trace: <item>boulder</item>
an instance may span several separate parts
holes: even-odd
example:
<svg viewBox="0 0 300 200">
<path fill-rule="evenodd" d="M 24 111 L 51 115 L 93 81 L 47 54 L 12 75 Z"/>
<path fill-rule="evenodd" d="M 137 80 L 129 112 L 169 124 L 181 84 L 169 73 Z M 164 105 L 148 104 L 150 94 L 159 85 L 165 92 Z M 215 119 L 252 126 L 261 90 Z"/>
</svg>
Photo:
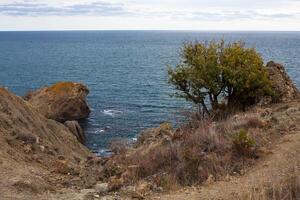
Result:
<svg viewBox="0 0 300 200">
<path fill-rule="evenodd" d="M 299 91 L 287 74 L 283 65 L 271 61 L 267 63 L 267 67 L 269 74 L 269 76 L 272 82 L 272 87 L 276 94 L 275 98 L 273 98 L 273 101 L 280 102 L 287 102 L 295 99 L 300 97 L 300 95 Z"/>
<path fill-rule="evenodd" d="M 29 92 L 24 98 L 26 100 L 32 105 L 43 115 L 47 118 L 55 120 L 61 122 L 69 121 L 82 119 L 88 117 L 90 110 L 87 104 L 86 99 L 87 94 L 88 96 L 89 91 L 86 86 L 78 83 L 68 82 L 60 82 L 49 87 L 45 87 L 33 92 Z"/>
<path fill-rule="evenodd" d="M 64 124 L 76 137 L 80 143 L 85 144 L 86 140 L 86 138 L 84 132 L 77 121 L 66 121 Z"/>
</svg>

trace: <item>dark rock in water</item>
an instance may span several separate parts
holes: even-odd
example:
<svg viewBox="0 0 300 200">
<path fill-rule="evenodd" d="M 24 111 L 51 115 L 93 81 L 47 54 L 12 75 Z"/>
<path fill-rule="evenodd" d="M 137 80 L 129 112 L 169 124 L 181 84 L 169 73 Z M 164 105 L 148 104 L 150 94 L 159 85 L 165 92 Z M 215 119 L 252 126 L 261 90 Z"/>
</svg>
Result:
<svg viewBox="0 0 300 200">
<path fill-rule="evenodd" d="M 60 82 L 49 87 L 45 87 L 33 92 L 29 92 L 24 98 L 26 100 L 36 108 L 42 114 L 46 117 L 61 122 L 76 120 L 82 119 L 88 117 L 90 110 L 87 104 L 86 99 L 87 94 L 88 96 L 89 91 L 86 86 L 78 83 L 68 82 Z"/>
<path fill-rule="evenodd" d="M 84 132 L 77 121 L 66 121 L 64 124 L 76 137 L 80 143 L 85 144 L 86 140 L 86 138 Z"/>
<path fill-rule="evenodd" d="M 295 99 L 300 97 L 300 95 L 299 91 L 287 74 L 283 65 L 271 61 L 267 63 L 267 69 L 269 73 L 269 76 L 272 82 L 272 87 L 277 96 L 273 97 L 272 101 L 279 102 L 288 102 Z"/>
</svg>

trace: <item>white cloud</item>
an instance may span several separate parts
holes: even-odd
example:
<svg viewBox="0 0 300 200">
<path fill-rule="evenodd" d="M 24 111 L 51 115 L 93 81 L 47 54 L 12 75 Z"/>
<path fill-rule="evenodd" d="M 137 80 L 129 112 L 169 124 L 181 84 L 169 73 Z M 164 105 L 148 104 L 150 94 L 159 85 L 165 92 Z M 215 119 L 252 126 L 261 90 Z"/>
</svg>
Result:
<svg viewBox="0 0 300 200">
<path fill-rule="evenodd" d="M 296 0 L 251 0 L 253 1 L 243 0 L 236 1 L 228 0 L 187 0 L 183 1 L 175 0 L 146 0 L 142 1 L 134 0 L 71 0 L 16 0 L 12 2 L 11 0 L 0 0 L 0 30 L 14 30 L 35 29 L 33 30 L 50 29 L 172 29 L 231 30 L 300 30 L 300 1 Z"/>
</svg>

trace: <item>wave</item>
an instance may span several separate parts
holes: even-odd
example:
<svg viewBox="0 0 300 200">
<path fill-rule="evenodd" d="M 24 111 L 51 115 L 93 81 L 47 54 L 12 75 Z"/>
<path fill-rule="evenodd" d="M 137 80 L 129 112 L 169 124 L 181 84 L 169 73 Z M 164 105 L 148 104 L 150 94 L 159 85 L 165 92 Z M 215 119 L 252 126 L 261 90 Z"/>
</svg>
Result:
<svg viewBox="0 0 300 200">
<path fill-rule="evenodd" d="M 106 126 L 106 127 L 95 131 L 95 134 L 100 134 L 105 132 L 111 129 L 111 127 L 110 126 Z"/>
<path fill-rule="evenodd" d="M 95 134 L 100 134 L 105 132 L 105 130 L 103 129 L 101 129 L 96 131 L 95 130 Z"/>
<path fill-rule="evenodd" d="M 103 114 L 108 115 L 112 117 L 113 117 L 123 114 L 123 112 L 118 110 L 108 109 L 107 110 L 103 110 L 102 112 Z"/>
</svg>

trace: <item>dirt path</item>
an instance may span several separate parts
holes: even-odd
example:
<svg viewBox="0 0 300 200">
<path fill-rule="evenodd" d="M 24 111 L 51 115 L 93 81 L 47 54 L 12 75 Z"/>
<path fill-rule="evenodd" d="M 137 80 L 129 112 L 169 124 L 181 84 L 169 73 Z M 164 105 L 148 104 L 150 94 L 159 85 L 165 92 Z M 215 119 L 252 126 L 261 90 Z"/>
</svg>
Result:
<svg viewBox="0 0 300 200">
<path fill-rule="evenodd" d="M 299 191 L 300 179 L 300 131 L 291 133 L 283 137 L 280 141 L 273 149 L 268 156 L 262 159 L 253 167 L 246 172 L 244 176 L 236 177 L 231 177 L 226 181 L 222 181 L 198 188 L 191 188 L 168 195 L 151 197 L 148 199 L 175 200 L 212 200 L 251 199 L 265 199 L 259 195 L 263 195 L 261 188 L 267 185 L 273 188 L 288 181 L 285 179 L 293 175 L 294 185 L 290 185 L 295 188 L 295 181 Z M 288 194 L 286 194 L 288 200 Z"/>
</svg>

